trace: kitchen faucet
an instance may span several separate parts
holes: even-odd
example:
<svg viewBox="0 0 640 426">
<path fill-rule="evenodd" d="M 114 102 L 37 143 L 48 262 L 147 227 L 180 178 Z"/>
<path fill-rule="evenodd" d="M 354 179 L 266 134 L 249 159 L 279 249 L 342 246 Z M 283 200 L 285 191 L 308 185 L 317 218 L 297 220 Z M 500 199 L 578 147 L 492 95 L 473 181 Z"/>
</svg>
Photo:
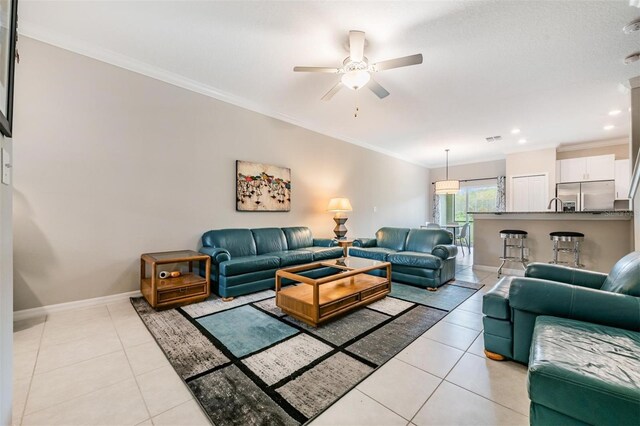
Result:
<svg viewBox="0 0 640 426">
<path fill-rule="evenodd" d="M 561 210 L 559 211 L 563 211 L 564 209 L 564 204 L 563 202 L 560 198 L 556 197 L 555 197 L 550 200 L 550 201 L 547 208 L 548 210 L 551 209 L 551 206 L 554 200 L 560 203 L 560 206 Z M 556 211 L 558 211 L 557 208 L 557 202 L 556 205 Z"/>
</svg>

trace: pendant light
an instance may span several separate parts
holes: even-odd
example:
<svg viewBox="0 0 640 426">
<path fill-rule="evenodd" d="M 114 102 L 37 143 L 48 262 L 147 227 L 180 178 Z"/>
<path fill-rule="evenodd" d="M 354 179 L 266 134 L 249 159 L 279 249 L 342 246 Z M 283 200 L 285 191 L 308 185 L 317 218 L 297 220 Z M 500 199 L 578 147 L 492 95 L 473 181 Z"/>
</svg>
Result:
<svg viewBox="0 0 640 426">
<path fill-rule="evenodd" d="M 458 192 L 460 188 L 460 182 L 457 180 L 450 180 L 448 176 L 448 159 L 449 149 L 446 149 L 446 178 L 447 179 L 435 182 L 435 194 L 439 195 L 454 194 Z"/>
</svg>

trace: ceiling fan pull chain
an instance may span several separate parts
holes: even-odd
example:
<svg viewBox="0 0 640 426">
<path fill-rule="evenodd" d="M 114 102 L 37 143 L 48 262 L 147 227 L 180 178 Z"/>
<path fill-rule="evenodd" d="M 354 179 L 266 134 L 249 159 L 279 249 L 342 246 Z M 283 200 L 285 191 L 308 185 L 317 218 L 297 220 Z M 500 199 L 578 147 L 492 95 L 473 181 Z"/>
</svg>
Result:
<svg viewBox="0 0 640 426">
<path fill-rule="evenodd" d="M 358 93 L 356 90 L 355 95 L 355 108 L 354 117 L 357 118 L 358 116 L 359 111 L 358 102 Z"/>
</svg>

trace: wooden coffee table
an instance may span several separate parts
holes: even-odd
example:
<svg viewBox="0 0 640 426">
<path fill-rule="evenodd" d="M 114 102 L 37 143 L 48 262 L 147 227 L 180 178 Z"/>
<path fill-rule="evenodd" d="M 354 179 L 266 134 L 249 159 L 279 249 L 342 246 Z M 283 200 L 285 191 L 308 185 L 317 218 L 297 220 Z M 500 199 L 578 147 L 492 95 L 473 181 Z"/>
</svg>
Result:
<svg viewBox="0 0 640 426">
<path fill-rule="evenodd" d="M 281 269 L 276 272 L 276 304 L 281 310 L 289 315 L 315 327 L 332 318 L 385 297 L 390 291 L 391 263 L 352 257 L 347 257 Z M 308 278 L 299 273 L 320 267 L 331 267 L 340 271 L 336 274 L 318 279 Z M 386 278 L 367 274 L 365 273 L 377 269 L 386 269 Z M 293 285 L 283 288 L 282 279 L 289 279 L 303 285 Z"/>
</svg>

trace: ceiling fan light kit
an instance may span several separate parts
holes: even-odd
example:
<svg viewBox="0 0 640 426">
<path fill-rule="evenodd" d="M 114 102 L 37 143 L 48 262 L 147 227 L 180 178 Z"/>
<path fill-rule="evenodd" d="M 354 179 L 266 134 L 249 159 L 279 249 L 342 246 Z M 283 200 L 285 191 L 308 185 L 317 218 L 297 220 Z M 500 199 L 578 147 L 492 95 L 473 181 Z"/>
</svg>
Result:
<svg viewBox="0 0 640 426">
<path fill-rule="evenodd" d="M 365 41 L 365 32 L 353 30 L 349 32 L 349 56 L 343 62 L 343 66 L 339 68 L 323 67 L 309 67 L 297 66 L 293 68 L 294 72 L 315 72 L 341 74 L 341 80 L 334 85 L 321 99 L 328 102 L 342 87 L 347 87 L 355 91 L 367 86 L 377 96 L 382 99 L 389 95 L 389 92 L 372 78 L 372 74 L 378 72 L 385 70 L 419 64 L 423 63 L 423 58 L 421 54 L 412 55 L 371 64 L 364 55 Z"/>
<path fill-rule="evenodd" d="M 449 149 L 446 149 L 446 175 L 445 180 L 437 181 L 435 183 L 435 194 L 440 195 L 447 195 L 454 194 L 458 192 L 460 188 L 460 180 L 449 179 L 448 174 L 448 159 Z"/>
</svg>

